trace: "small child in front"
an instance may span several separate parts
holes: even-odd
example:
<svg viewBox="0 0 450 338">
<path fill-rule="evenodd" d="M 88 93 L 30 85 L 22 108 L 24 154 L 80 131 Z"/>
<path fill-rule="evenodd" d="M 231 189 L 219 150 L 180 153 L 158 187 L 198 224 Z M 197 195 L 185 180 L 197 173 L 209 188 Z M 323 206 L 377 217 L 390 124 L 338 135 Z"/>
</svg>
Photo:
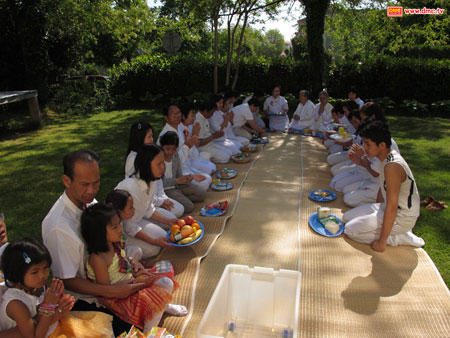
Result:
<svg viewBox="0 0 450 338">
<path fill-rule="evenodd" d="M 123 320 L 140 328 L 147 332 L 153 327 L 157 326 L 164 312 L 174 315 L 182 316 L 188 313 L 184 306 L 169 304 L 172 299 L 172 294 L 177 284 L 170 278 L 163 274 L 155 274 L 148 271 L 138 262 L 127 258 L 121 244 L 123 230 L 120 218 L 115 207 L 105 203 L 99 203 L 86 208 L 81 217 L 81 232 L 86 243 L 89 255 L 86 265 L 87 277 L 97 283 L 105 284 L 128 283 L 132 282 L 143 283 L 147 286 L 125 299 L 113 298 L 99 298 L 100 303 L 110 310 Z"/>
</svg>

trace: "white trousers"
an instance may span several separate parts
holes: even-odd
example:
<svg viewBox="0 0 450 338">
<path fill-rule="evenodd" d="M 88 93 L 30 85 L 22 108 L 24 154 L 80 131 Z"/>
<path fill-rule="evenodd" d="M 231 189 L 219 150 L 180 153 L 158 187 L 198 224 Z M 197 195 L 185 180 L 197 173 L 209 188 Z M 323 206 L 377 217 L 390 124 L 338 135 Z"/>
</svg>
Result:
<svg viewBox="0 0 450 338">
<path fill-rule="evenodd" d="M 357 182 L 361 182 L 365 180 L 370 178 L 370 174 L 367 170 L 363 168 L 365 172 L 357 167 L 356 168 L 347 170 L 340 173 L 333 177 L 329 186 L 336 191 L 343 192 L 344 188 L 349 185 Z"/>
<path fill-rule="evenodd" d="M 233 130 L 234 134 L 238 137 L 243 138 L 247 141 L 247 145 L 249 141 L 250 140 L 252 139 L 252 134 L 249 132 L 245 130 L 241 127 L 234 127 Z"/>
<path fill-rule="evenodd" d="M 384 214 L 380 203 L 375 203 L 371 204 L 365 204 L 347 211 L 343 216 L 343 221 L 346 222 L 344 232 L 349 238 L 362 243 L 369 244 L 378 239 L 381 233 Z M 403 219 L 396 218 L 395 222 L 387 241 L 387 245 L 393 246 L 404 245 L 408 245 L 420 247 L 424 245 L 424 240 L 414 235 L 411 231 L 414 226 L 417 219 L 416 217 L 412 217 L 409 219 L 401 218 Z"/>
<path fill-rule="evenodd" d="M 348 159 L 348 155 L 349 151 L 341 151 L 343 152 L 339 152 L 332 154 L 331 154 L 327 157 L 327 161 L 329 163 L 327 164 L 334 165 L 343 161 L 349 160 Z"/>
<path fill-rule="evenodd" d="M 329 153 L 332 154 L 344 151 L 344 150 L 343 146 L 338 144 L 335 144 L 331 146 L 328 149 Z"/>
<path fill-rule="evenodd" d="M 346 160 L 336 164 L 331 167 L 331 172 L 333 176 L 335 176 L 345 171 L 350 170 L 357 169 L 355 168 L 359 167 L 350 160 Z"/>
<path fill-rule="evenodd" d="M 242 144 L 234 140 L 226 138 L 223 139 L 215 140 L 213 142 L 220 147 L 224 148 L 225 149 L 232 155 L 236 154 L 240 152 L 240 147 L 242 147 Z"/>
<path fill-rule="evenodd" d="M 344 196 L 344 203 L 351 207 L 356 207 L 364 204 L 371 203 L 375 203 L 379 189 L 379 183 L 378 178 L 370 178 L 372 179 L 367 179 L 360 182 L 356 182 L 347 186 L 343 188 Z"/>
<path fill-rule="evenodd" d="M 140 253 L 143 260 L 144 259 L 156 256 L 161 251 L 161 247 L 152 245 L 146 242 L 135 237 L 128 236 L 126 242 L 127 247 L 130 246 L 138 247 L 142 252 L 134 253 L 137 257 Z M 138 222 L 138 224 L 146 234 L 147 233 L 150 237 L 155 238 L 165 237 L 166 231 L 159 226 L 146 219 L 143 219 Z M 137 249 L 131 248 L 135 251 Z"/>
<path fill-rule="evenodd" d="M 201 157 L 205 159 L 209 159 L 216 163 L 228 163 L 230 160 L 231 156 L 231 152 L 229 152 L 226 148 L 212 142 L 210 142 L 210 143 L 206 145 L 199 148 L 200 154 Z"/>
<path fill-rule="evenodd" d="M 170 210 L 165 209 L 160 207 L 156 207 L 156 210 L 161 214 L 168 218 L 175 218 L 180 217 L 182 216 L 184 212 L 184 208 L 182 204 L 175 200 L 169 197 L 168 198 L 174 205 L 172 209 Z"/>
<path fill-rule="evenodd" d="M 315 121 L 313 120 L 303 120 L 305 121 L 299 120 L 295 120 L 293 119 L 289 126 L 289 127 L 294 129 L 301 130 L 308 128 L 309 129 L 314 129 L 315 127 Z"/>
<path fill-rule="evenodd" d="M 215 172 L 216 170 L 216 165 L 208 159 L 202 158 L 200 152 L 199 154 L 197 150 L 196 155 L 198 156 L 189 156 L 188 160 L 190 168 L 196 173 L 203 174 L 203 173 L 207 174 L 211 174 Z"/>
</svg>

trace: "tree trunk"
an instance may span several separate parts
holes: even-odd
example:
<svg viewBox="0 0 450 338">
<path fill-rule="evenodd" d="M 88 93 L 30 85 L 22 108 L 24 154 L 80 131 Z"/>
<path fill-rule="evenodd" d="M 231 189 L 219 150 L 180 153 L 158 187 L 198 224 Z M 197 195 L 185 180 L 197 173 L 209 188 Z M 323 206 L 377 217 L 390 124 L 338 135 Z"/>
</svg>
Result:
<svg viewBox="0 0 450 338">
<path fill-rule="evenodd" d="M 306 15 L 307 43 L 309 60 L 311 84 L 312 86 L 312 94 L 317 95 L 322 89 L 322 77 L 324 70 L 324 59 L 323 38 L 325 17 L 330 1 L 331 0 L 303 0 L 302 2 L 305 7 Z"/>
<path fill-rule="evenodd" d="M 218 93 L 218 23 L 219 19 L 218 15 L 218 11 L 213 14 L 214 34 L 214 93 Z"/>
</svg>

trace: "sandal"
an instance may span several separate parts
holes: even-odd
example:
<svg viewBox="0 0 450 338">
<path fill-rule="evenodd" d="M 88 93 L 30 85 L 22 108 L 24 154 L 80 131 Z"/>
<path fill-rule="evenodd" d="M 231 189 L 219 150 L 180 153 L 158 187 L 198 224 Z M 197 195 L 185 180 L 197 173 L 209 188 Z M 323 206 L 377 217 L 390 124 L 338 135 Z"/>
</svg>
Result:
<svg viewBox="0 0 450 338">
<path fill-rule="evenodd" d="M 420 201 L 420 206 L 426 206 L 432 202 L 433 201 L 435 200 L 430 196 L 429 196 L 424 199 L 425 200 Z"/>
<path fill-rule="evenodd" d="M 449 207 L 443 203 L 445 202 L 439 202 L 435 200 L 432 201 L 432 202 L 428 204 L 425 208 L 428 210 L 436 211 L 440 211 L 447 208 Z"/>
</svg>

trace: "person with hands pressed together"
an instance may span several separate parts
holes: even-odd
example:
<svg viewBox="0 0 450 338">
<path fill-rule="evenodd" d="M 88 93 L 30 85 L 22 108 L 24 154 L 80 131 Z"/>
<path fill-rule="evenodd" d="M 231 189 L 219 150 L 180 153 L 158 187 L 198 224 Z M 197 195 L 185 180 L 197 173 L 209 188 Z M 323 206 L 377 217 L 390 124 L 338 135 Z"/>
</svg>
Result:
<svg viewBox="0 0 450 338">
<path fill-rule="evenodd" d="M 420 247 L 425 244 L 422 238 L 417 237 L 412 231 L 420 212 L 420 199 L 414 177 L 407 163 L 396 150 L 391 149 L 391 135 L 386 124 L 380 121 L 375 121 L 363 127 L 360 134 L 364 142 L 364 149 L 369 157 L 377 157 L 381 163 L 379 175 L 380 192 L 376 203 L 363 205 L 348 211 L 344 214 L 343 219 L 346 223 L 344 233 L 350 238 L 360 242 L 369 244 L 374 251 L 383 252 L 387 246 L 408 245 Z"/>
<path fill-rule="evenodd" d="M 222 138 L 225 134 L 223 130 L 219 130 L 211 133 L 208 119 L 213 115 L 217 108 L 217 106 L 215 102 L 206 101 L 203 105 L 200 110 L 196 115 L 196 120 L 195 122 L 199 124 L 200 128 L 199 134 L 198 136 L 199 140 L 198 149 L 200 152 L 200 156 L 206 160 L 210 160 L 216 163 L 227 163 L 231 158 L 231 154 L 226 148 L 219 145 L 213 142 L 216 139 Z"/>
<path fill-rule="evenodd" d="M 155 181 L 163 176 L 165 168 L 164 163 L 164 154 L 162 150 L 159 146 L 152 144 L 145 144 L 140 147 L 137 153 L 134 165 L 136 174 L 120 182 L 115 188 L 127 191 L 133 197 L 133 204 L 135 212 L 132 218 L 123 221 L 124 226 L 124 230 L 127 236 L 127 245 L 137 246 L 142 249 L 144 259 L 155 256 L 160 252 L 161 248 L 170 247 L 168 240 L 165 236 L 166 232 L 159 226 L 153 222 L 163 223 L 167 225 L 177 224 L 178 218 L 168 218 L 161 214 L 157 211 L 153 202 L 153 197 L 155 193 Z"/>
<path fill-rule="evenodd" d="M 192 212 L 194 208 L 194 202 L 200 202 L 205 200 L 206 196 L 206 192 L 190 182 L 195 181 L 200 181 L 205 180 L 204 176 L 199 174 L 189 175 L 183 175 L 181 168 L 179 157 L 177 151 L 178 137 L 176 133 L 171 131 L 164 134 L 160 139 L 161 146 L 164 152 L 165 171 L 163 181 L 164 188 L 165 192 L 168 196 L 182 204 L 186 214 Z"/>
<path fill-rule="evenodd" d="M 100 168 L 98 155 L 90 150 L 80 150 L 69 153 L 64 156 L 63 163 L 64 172 L 63 177 L 63 183 L 65 187 L 65 191 L 55 203 L 43 221 L 42 226 L 42 235 L 45 244 L 53 258 L 52 265 L 53 276 L 60 278 L 63 282 L 66 290 L 75 297 L 74 310 L 83 311 L 99 311 L 110 313 L 109 311 L 96 305 L 98 296 L 103 297 L 125 298 L 144 287 L 144 284 L 101 285 L 93 283 L 86 278 L 85 261 L 86 256 L 85 245 L 80 233 L 80 218 L 83 210 L 91 203 L 96 203 L 95 197 L 98 192 L 100 184 Z M 115 333 L 120 334 L 131 326 L 114 316 L 113 325 Z"/>
</svg>

